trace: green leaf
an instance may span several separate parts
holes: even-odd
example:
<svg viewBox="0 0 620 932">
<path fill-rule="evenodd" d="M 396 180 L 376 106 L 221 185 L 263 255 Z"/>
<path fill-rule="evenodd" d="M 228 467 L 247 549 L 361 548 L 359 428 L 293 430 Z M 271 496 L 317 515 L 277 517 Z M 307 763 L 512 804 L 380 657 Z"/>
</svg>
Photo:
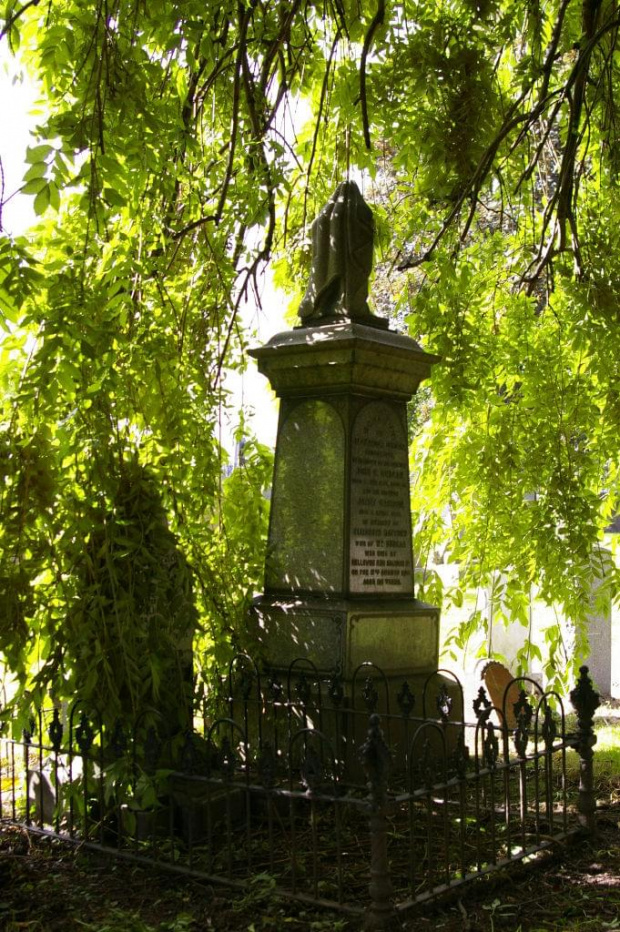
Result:
<svg viewBox="0 0 620 932">
<path fill-rule="evenodd" d="M 10 334 L 2 340 L 0 378 L 0 457 L 3 469 L 0 580 L 24 573 L 12 602 L 0 592 L 0 649 L 25 694 L 35 688 L 64 698 L 88 684 L 112 718 L 124 701 L 134 710 L 154 706 L 154 679 L 168 693 L 166 659 L 173 656 L 179 592 L 170 590 L 169 551 L 159 547 L 165 527 L 201 584 L 186 582 L 197 617 L 197 653 L 225 666 L 253 590 L 262 587 L 271 456 L 248 443 L 246 465 L 222 483 L 218 425 L 234 406 L 221 387 L 243 367 L 247 336 L 236 308 L 266 267 L 290 294 L 292 327 L 312 268 L 311 224 L 342 179 L 356 177 L 377 223 L 371 299 L 384 318 L 441 358 L 410 407 L 414 541 L 430 602 L 448 598 L 458 578 L 452 611 L 464 620 L 453 646 L 479 634 L 487 621 L 472 595 L 500 576 L 506 581 L 494 613 L 524 621 L 531 587 L 573 622 L 578 654 L 585 645 L 592 573 L 589 560 L 620 503 L 619 400 L 620 208 L 619 39 L 613 3 L 595 5 L 598 37 L 591 53 L 575 66 L 575 44 L 584 42 L 579 4 L 452 0 L 448 3 L 386 3 L 384 22 L 374 33 L 367 65 L 365 101 L 372 147 L 364 140 L 358 56 L 377 4 L 292 4 L 244 2 L 245 26 L 221 4 L 159 1 L 137 20 L 124 9 L 104 23 L 95 0 L 69 0 L 40 6 L 28 7 L 20 18 L 24 66 L 40 77 L 42 98 L 23 188 L 43 218 L 21 243 L 0 236 L 0 307 Z M 563 673 L 559 633 L 551 631 L 544 654 Z M 443 590 L 433 560 L 459 563 Z M 283 299 L 279 293 L 264 303 L 267 316 Z M 132 546 L 113 547 L 119 528 Z M 239 75 L 237 48 L 249 54 Z M 616 569 L 605 584 L 619 592 Z"/>
<path fill-rule="evenodd" d="M 104 189 L 104 198 L 110 206 L 117 207 L 124 207 L 127 202 L 125 197 L 117 191 L 109 186 Z"/>
<path fill-rule="evenodd" d="M 58 210 L 60 206 L 60 195 L 58 187 L 53 181 L 50 181 L 49 186 L 49 194 L 50 204 L 53 209 Z"/>
<path fill-rule="evenodd" d="M 83 355 L 92 360 L 96 359 L 96 352 L 94 348 L 90 343 L 83 339 L 80 342 L 80 348 Z"/>
<path fill-rule="evenodd" d="M 36 215 L 39 216 L 45 212 L 50 205 L 50 185 L 46 183 L 39 191 L 34 200 L 34 210 Z"/>
<path fill-rule="evenodd" d="M 24 175 L 24 181 L 27 182 L 36 179 L 42 178 L 46 174 L 48 166 L 44 161 L 35 163 L 28 169 Z"/>
<path fill-rule="evenodd" d="M 27 163 L 34 164 L 39 163 L 45 160 L 53 150 L 53 145 L 42 144 L 37 146 L 27 148 L 25 159 Z"/>
<path fill-rule="evenodd" d="M 27 182 L 22 188 L 22 193 L 29 194 L 37 194 L 48 185 L 44 177 L 36 177 Z"/>
</svg>

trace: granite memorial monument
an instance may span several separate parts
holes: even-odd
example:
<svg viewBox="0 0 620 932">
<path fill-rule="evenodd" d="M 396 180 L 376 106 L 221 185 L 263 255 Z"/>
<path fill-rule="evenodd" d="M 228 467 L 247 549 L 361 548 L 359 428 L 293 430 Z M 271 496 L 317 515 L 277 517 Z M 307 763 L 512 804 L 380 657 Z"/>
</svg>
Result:
<svg viewBox="0 0 620 932">
<path fill-rule="evenodd" d="M 347 180 L 338 189 L 314 222 L 312 230 L 313 253 L 310 280 L 299 309 L 300 325 L 275 336 L 264 346 L 250 351 L 280 399 L 280 407 L 264 592 L 255 600 L 250 617 L 268 664 L 283 671 L 298 657 L 308 657 L 321 672 L 329 673 L 338 666 L 349 681 L 360 664 L 371 659 L 389 676 L 423 677 L 438 667 L 439 610 L 415 599 L 410 504 L 406 405 L 439 358 L 424 352 L 413 339 L 389 329 L 388 322 L 373 315 L 367 303 L 373 253 L 374 217 L 355 183 Z"/>
</svg>

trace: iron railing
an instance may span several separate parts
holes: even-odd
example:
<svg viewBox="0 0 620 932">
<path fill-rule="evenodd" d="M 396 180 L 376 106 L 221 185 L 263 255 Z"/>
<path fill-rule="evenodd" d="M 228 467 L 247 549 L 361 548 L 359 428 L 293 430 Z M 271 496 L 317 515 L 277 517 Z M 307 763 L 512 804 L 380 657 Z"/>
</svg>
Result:
<svg viewBox="0 0 620 932">
<path fill-rule="evenodd" d="M 592 717 L 599 702 L 584 666 L 570 699 L 577 713 L 577 729 L 569 733 L 563 699 L 526 678 L 515 681 L 519 693 L 508 718 L 506 704 L 515 687 L 506 688 L 502 708 L 494 708 L 482 687 L 474 702 L 472 722 L 463 716 L 463 691 L 457 678 L 443 670 L 428 677 L 418 697 L 406 682 L 396 683 L 371 664 L 362 665 L 348 684 L 336 675 L 326 683 L 308 661 L 295 661 L 284 677 L 261 672 L 247 656 L 238 656 L 230 665 L 222 714 L 187 735 L 168 735 L 162 715 L 145 713 L 130 729 L 117 722 L 108 728 L 98 713 L 78 701 L 69 709 L 39 709 L 22 735 L 12 735 L 9 721 L 0 740 L 0 816 L 5 821 L 150 865 L 242 889 L 258 877 L 276 892 L 352 914 L 363 914 L 366 929 L 386 929 L 395 918 L 454 887 L 538 853 L 582 830 L 595 831 L 595 806 L 592 773 L 594 739 Z M 579 753 L 580 783 L 570 787 L 565 758 L 570 748 Z"/>
</svg>

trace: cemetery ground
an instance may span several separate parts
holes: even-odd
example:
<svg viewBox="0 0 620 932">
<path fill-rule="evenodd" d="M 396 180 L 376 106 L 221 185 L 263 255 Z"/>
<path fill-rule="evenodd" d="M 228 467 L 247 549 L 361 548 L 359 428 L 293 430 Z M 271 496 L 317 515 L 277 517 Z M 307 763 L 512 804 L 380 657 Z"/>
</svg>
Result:
<svg viewBox="0 0 620 932">
<path fill-rule="evenodd" d="M 361 922 L 274 896 L 269 875 L 258 875 L 244 893 L 231 893 L 226 887 L 194 882 L 141 868 L 49 839 L 31 836 L 21 828 L 5 826 L 0 831 L 0 931 L 5 932 L 157 932 L 259 932 L 289 929 L 293 932 L 355 932 Z M 479 882 L 406 919 L 404 930 L 438 929 L 447 932 L 606 932 L 620 928 L 620 702 L 602 707 L 597 714 L 596 780 L 598 804 L 598 835 L 592 839 L 583 839 L 539 856 L 535 861 L 482 878 Z M 576 759 L 569 770 L 570 780 L 577 779 Z"/>
</svg>

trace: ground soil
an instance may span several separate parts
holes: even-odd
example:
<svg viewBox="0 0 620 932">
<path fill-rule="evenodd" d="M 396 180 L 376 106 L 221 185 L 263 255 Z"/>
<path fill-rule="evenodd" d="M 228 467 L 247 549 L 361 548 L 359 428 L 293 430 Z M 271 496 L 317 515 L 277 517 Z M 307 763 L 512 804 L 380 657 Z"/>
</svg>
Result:
<svg viewBox="0 0 620 932">
<path fill-rule="evenodd" d="M 53 840 L 32 837 L 17 827 L 4 827 L 0 832 L 0 929 L 4 932 L 147 932 L 201 932 L 212 929 L 221 932 L 259 932 L 271 930 L 352 932 L 360 928 L 360 922 L 272 897 L 264 884 L 258 884 L 246 894 L 233 896 L 223 887 L 214 887 L 153 872 L 70 847 Z M 405 930 L 441 929 L 445 932 L 536 932 L 542 930 L 605 932 L 620 928 L 620 806 L 611 806 L 599 814 L 599 833 L 595 840 L 576 842 L 532 864 L 482 879 L 463 893 L 406 919 Z"/>
</svg>

